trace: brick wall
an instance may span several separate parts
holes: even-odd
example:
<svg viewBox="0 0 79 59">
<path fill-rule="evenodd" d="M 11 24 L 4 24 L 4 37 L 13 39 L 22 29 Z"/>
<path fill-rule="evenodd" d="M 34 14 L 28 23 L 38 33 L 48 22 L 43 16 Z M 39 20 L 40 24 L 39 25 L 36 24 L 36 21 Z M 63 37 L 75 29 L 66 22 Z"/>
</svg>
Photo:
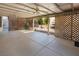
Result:
<svg viewBox="0 0 79 59">
<path fill-rule="evenodd" d="M 20 30 L 24 29 L 25 20 L 27 19 L 21 18 L 17 18 L 17 24 L 16 25 L 18 30 Z"/>
<path fill-rule="evenodd" d="M 16 18 L 16 16 L 9 16 L 9 27 L 10 31 L 15 30 L 20 30 L 24 29 L 24 27 L 25 19 L 23 18 Z"/>
<path fill-rule="evenodd" d="M 17 28 L 17 26 L 15 25 L 17 24 L 16 20 L 17 22 L 16 17 L 17 16 L 11 15 L 9 17 L 9 29 L 10 31 L 18 29 Z"/>
</svg>

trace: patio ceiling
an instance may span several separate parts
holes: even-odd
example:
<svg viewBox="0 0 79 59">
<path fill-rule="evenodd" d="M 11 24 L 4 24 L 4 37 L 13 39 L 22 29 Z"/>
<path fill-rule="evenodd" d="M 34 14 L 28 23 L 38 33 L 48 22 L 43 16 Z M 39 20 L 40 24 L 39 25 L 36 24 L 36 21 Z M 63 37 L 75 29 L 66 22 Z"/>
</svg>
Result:
<svg viewBox="0 0 79 59">
<path fill-rule="evenodd" d="M 18 16 L 18 17 L 22 17 L 27 18 L 37 16 L 50 14 L 63 12 L 68 10 L 73 9 L 71 7 L 71 3 L 0 3 L 0 15 L 3 14 L 4 15 L 8 14 L 8 15 L 12 14 Z M 73 3 L 73 7 L 75 8 L 78 8 L 79 6 L 79 4 L 77 3 Z"/>
</svg>

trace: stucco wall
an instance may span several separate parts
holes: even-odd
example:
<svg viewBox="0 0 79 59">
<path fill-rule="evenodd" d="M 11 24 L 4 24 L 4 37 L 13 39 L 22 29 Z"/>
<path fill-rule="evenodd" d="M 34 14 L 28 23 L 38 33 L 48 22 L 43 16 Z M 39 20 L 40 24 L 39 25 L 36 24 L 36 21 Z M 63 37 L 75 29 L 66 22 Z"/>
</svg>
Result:
<svg viewBox="0 0 79 59">
<path fill-rule="evenodd" d="M 64 25 L 63 24 L 63 20 L 64 16 L 56 16 L 55 19 L 55 35 L 58 37 L 63 38 L 63 29 Z"/>
</svg>

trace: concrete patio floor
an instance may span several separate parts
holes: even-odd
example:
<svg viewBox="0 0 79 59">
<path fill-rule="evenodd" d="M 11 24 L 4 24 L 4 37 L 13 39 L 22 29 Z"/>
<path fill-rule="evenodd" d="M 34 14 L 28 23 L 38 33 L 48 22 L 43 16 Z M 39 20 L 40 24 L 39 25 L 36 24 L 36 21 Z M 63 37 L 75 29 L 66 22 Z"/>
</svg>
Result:
<svg viewBox="0 0 79 59">
<path fill-rule="evenodd" d="M 26 31 L 28 32 L 20 31 L 13 31 L 9 32 L 0 32 L 0 56 L 79 56 L 79 48 L 74 46 L 73 42 L 71 41 L 66 40 L 58 38 L 57 38 L 53 35 L 47 35 L 46 33 L 38 32 L 28 31 L 30 32 Z"/>
</svg>

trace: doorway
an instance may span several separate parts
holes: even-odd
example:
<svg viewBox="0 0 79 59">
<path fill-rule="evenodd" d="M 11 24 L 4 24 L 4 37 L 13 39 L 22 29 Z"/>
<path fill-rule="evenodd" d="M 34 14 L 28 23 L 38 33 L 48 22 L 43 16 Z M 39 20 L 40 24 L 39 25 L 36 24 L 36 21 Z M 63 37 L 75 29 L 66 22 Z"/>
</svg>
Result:
<svg viewBox="0 0 79 59">
<path fill-rule="evenodd" d="M 55 17 L 50 17 L 49 20 L 50 18 L 49 25 L 49 32 L 51 33 L 55 33 Z"/>
<path fill-rule="evenodd" d="M 9 30 L 9 25 L 8 16 L 2 16 L 1 19 L 2 24 L 1 25 L 3 33 L 4 32 L 8 32 Z"/>
</svg>

